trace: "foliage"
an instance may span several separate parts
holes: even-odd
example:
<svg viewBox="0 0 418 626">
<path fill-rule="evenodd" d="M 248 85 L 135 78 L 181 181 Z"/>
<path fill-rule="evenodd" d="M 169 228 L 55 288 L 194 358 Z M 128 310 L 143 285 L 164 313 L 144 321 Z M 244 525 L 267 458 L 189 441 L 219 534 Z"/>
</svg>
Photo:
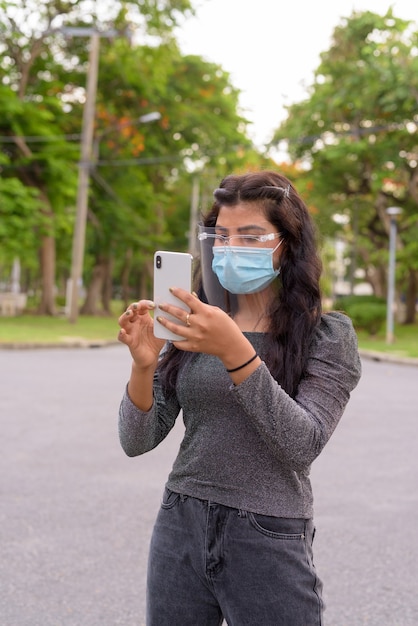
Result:
<svg viewBox="0 0 418 626">
<path fill-rule="evenodd" d="M 310 199 L 318 210 L 318 222 L 324 234 L 332 236 L 338 231 L 354 249 L 353 259 L 364 268 L 376 294 L 383 295 L 386 289 L 386 275 L 389 223 L 385 208 L 398 205 L 403 211 L 399 224 L 398 282 L 412 303 L 417 295 L 418 185 L 417 105 L 418 101 L 418 34 L 409 22 L 395 18 L 391 10 L 383 17 L 370 12 L 354 13 L 335 29 L 331 48 L 322 55 L 308 99 L 288 107 L 288 117 L 275 133 L 274 142 L 287 141 L 292 158 L 305 164 L 307 181 L 310 187 Z M 415 310 L 410 306 L 410 322 L 414 320 Z M 335 215 L 347 218 L 337 222 L 333 219 Z"/>
<path fill-rule="evenodd" d="M 357 330 L 365 330 L 371 335 L 375 335 L 379 332 L 386 317 L 386 301 L 382 298 L 374 296 L 357 296 L 353 295 L 340 298 L 334 302 L 334 309 L 344 311 L 351 319 L 354 325 Z"/>
<path fill-rule="evenodd" d="M 387 301 L 383 298 L 372 295 L 348 295 L 346 296 L 342 296 L 335 300 L 334 306 L 337 310 L 341 310 L 346 311 L 353 306 L 364 304 L 380 304 L 385 305 Z"/>
<path fill-rule="evenodd" d="M 194 11 L 189 0 L 145 0 L 92 3 L 85 0 L 13 0 L 0 2 L 0 169 L 4 180 L 0 193 L 7 201 L 16 190 L 16 206 L 4 203 L 1 239 L 8 243 L 2 254 L 9 258 L 25 243 L 25 256 L 20 259 L 25 271 L 27 258 L 43 260 L 32 280 L 32 290 L 41 284 L 41 292 L 55 298 L 54 281 L 64 295 L 71 258 L 71 238 L 74 222 L 78 176 L 78 165 L 87 72 L 89 68 L 89 33 L 96 27 L 101 34 L 94 138 L 90 166 L 90 186 L 84 276 L 87 291 L 86 310 L 96 312 L 98 295 L 102 294 L 105 309 L 110 306 L 111 282 L 138 293 L 147 283 L 152 252 L 158 246 L 184 248 L 188 245 L 188 235 L 192 179 L 196 172 L 210 172 L 208 179 L 222 175 L 228 169 L 258 158 L 245 134 L 246 122 L 238 112 L 238 92 L 223 69 L 198 57 L 183 57 L 172 35 L 174 26 Z M 159 112 L 159 122 L 141 123 L 141 119 L 151 112 Z M 53 306 L 40 297 L 45 312 L 53 312 Z"/>
<path fill-rule="evenodd" d="M 129 257 L 131 289 L 136 293 L 147 289 L 153 252 L 158 247 L 185 249 L 188 244 L 192 174 L 198 169 L 221 169 L 237 161 L 237 146 L 243 151 L 252 146 L 241 130 L 245 121 L 237 114 L 238 94 L 229 83 L 229 76 L 217 66 L 196 57 L 182 57 L 174 41 L 155 47 L 132 48 L 125 40 L 103 45 L 98 97 L 97 162 L 92 174 L 92 192 L 90 200 L 90 216 L 95 228 L 89 230 L 88 238 L 92 272 L 97 260 L 111 257 L 115 259 L 115 274 L 122 274 Z M 151 109 L 161 114 L 161 121 L 144 125 L 136 122 Z"/>
<path fill-rule="evenodd" d="M 37 219 L 37 210 L 39 206 L 39 200 L 35 189 L 25 186 L 16 178 L 10 179 L 0 179 L 0 257 L 3 262 L 21 254 L 22 250 L 31 250 L 35 245 L 35 230 L 39 225 Z"/>
<path fill-rule="evenodd" d="M 352 305 L 349 315 L 351 318 L 356 329 L 364 329 L 371 335 L 375 335 L 379 332 L 386 317 L 386 306 L 376 303 L 366 303 L 362 304 Z"/>
<path fill-rule="evenodd" d="M 246 134 L 246 121 L 239 112 L 239 93 L 222 67 L 195 56 L 183 56 L 173 36 L 173 27 L 194 10 L 189 0 L 140 0 L 93 3 L 86 0 L 6 0 L 0 3 L 0 265 L 7 274 L 13 257 L 19 253 L 27 285 L 49 313 L 44 294 L 49 292 L 49 299 L 63 298 L 71 261 L 72 237 L 77 198 L 78 170 L 91 28 L 101 32 L 94 138 L 89 166 L 90 182 L 83 281 L 87 292 L 84 312 L 110 311 L 112 292 L 121 293 L 123 300 L 149 294 L 152 252 L 158 247 L 181 250 L 193 246 L 193 221 L 212 204 L 212 189 L 227 172 L 278 166 L 253 148 Z M 325 253 L 327 238 L 339 235 L 351 246 L 352 274 L 361 267 L 377 295 L 385 295 L 389 224 L 386 208 L 395 205 L 404 209 L 398 223 L 396 284 L 405 295 L 410 323 L 414 322 L 418 280 L 418 148 L 416 139 L 418 90 L 418 34 L 409 23 L 388 14 L 354 13 L 336 28 L 331 48 L 323 53 L 308 99 L 288 107 L 288 119 L 276 130 L 274 144 L 286 139 L 294 164 L 279 168 L 295 182 L 316 220 Z M 200 198 L 191 215 L 192 193 L 198 188 Z M 153 111 L 161 117 L 147 124 L 140 121 Z M 324 291 L 330 291 L 330 279 L 324 276 Z"/>
</svg>

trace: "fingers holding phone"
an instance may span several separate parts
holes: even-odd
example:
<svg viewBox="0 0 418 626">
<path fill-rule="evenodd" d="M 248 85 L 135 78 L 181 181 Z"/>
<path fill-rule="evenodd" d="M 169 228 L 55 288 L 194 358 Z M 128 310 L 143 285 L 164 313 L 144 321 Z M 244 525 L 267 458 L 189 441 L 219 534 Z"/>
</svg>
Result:
<svg viewBox="0 0 418 626">
<path fill-rule="evenodd" d="M 164 317 L 159 317 L 160 321 L 167 331 L 175 333 L 185 333 L 181 340 L 174 342 L 179 349 L 210 354 L 223 358 L 224 354 L 234 350 L 234 346 L 239 347 L 247 340 L 233 319 L 220 308 L 200 301 L 195 294 L 186 291 L 176 286 L 171 289 L 171 294 L 177 301 L 183 303 L 184 309 L 176 305 L 162 303 L 160 308 L 164 313 Z"/>
</svg>

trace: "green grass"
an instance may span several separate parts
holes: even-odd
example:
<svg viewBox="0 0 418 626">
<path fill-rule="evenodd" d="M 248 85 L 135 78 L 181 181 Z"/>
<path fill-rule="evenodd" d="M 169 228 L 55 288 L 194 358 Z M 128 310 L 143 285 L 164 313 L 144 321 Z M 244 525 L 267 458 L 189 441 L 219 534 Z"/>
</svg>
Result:
<svg viewBox="0 0 418 626">
<path fill-rule="evenodd" d="M 17 317 L 0 317 L 0 344 L 19 343 L 23 344 L 40 343 L 52 343 L 50 344 L 83 340 L 95 341 L 112 340 L 116 341 L 119 328 L 116 317 L 102 317 L 80 316 L 76 323 L 70 323 L 65 317 L 56 317 L 29 315 L 24 315 Z"/>
<path fill-rule="evenodd" d="M 17 317 L 0 317 L 0 345 L 13 343 L 22 344 L 42 343 L 55 344 L 82 340 L 95 341 L 116 341 L 119 328 L 116 315 L 111 317 L 100 316 L 96 317 L 80 316 L 76 323 L 72 324 L 64 317 L 54 317 L 30 315 L 24 315 Z M 372 337 L 361 331 L 358 334 L 360 349 L 389 353 L 397 356 L 418 358 L 418 325 L 410 326 L 395 326 L 395 342 L 390 345 L 386 344 L 384 329 L 378 336 Z"/>
<path fill-rule="evenodd" d="M 418 324 L 405 326 L 401 325 L 395 325 L 394 334 L 395 339 L 393 344 L 387 345 L 384 328 L 379 334 L 374 337 L 368 335 L 364 332 L 360 331 L 358 333 L 359 347 L 364 350 L 388 353 L 400 357 L 409 357 L 418 358 Z"/>
</svg>

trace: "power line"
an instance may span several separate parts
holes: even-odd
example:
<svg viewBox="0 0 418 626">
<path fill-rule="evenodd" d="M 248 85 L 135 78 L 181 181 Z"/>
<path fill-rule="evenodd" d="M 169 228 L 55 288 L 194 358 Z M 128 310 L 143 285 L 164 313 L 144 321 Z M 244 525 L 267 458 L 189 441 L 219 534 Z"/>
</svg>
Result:
<svg viewBox="0 0 418 626">
<path fill-rule="evenodd" d="M 406 130 L 410 134 L 407 128 L 408 124 L 413 124 L 416 131 L 417 122 L 414 120 L 408 120 L 403 122 L 384 125 L 379 125 L 367 127 L 357 127 L 346 130 L 324 129 L 316 134 L 301 136 L 296 138 L 280 137 L 277 141 L 279 142 L 284 141 L 290 144 L 300 144 L 311 143 L 317 140 L 324 139 L 328 136 L 337 138 L 352 137 L 354 138 L 370 134 L 385 132 L 391 132 L 399 130 Z"/>
<path fill-rule="evenodd" d="M 46 136 L 28 136 L 16 135 L 0 136 L 0 142 L 5 143 L 13 143 L 17 140 L 23 140 L 27 143 L 42 143 L 51 141 L 55 141 L 70 140 L 79 141 L 81 137 L 81 134 L 70 134 L 66 135 Z"/>
<path fill-rule="evenodd" d="M 286 137 L 280 138 L 280 141 L 286 141 L 289 143 L 308 143 L 324 137 L 324 135 L 331 134 L 337 137 L 343 137 L 358 136 L 382 132 L 389 132 L 397 130 L 407 130 L 407 125 L 412 124 L 416 125 L 416 120 L 408 120 L 403 122 L 372 126 L 367 128 L 362 127 L 352 128 L 345 130 L 326 129 L 316 134 L 308 135 L 292 139 Z M 79 133 L 71 133 L 73 134 L 45 136 L 41 135 L 36 136 L 14 135 L 0 136 L 0 142 L 5 143 L 13 143 L 17 140 L 23 140 L 27 143 L 45 143 L 55 141 L 79 141 L 82 135 Z"/>
<path fill-rule="evenodd" d="M 165 156 L 132 159 L 112 160 L 89 161 L 83 164 L 92 168 L 96 168 L 102 166 L 107 166 L 118 167 L 134 165 L 150 165 L 162 163 L 178 162 L 184 160 L 184 156 L 174 155 L 169 155 Z M 5 164 L 0 166 L 0 171 L 11 170 L 30 170 L 33 164 L 24 164 L 20 165 L 14 164 Z M 47 168 L 41 165 L 37 165 L 40 171 L 45 171 Z M 76 166 L 80 164 L 79 162 L 72 161 L 71 165 Z"/>
</svg>

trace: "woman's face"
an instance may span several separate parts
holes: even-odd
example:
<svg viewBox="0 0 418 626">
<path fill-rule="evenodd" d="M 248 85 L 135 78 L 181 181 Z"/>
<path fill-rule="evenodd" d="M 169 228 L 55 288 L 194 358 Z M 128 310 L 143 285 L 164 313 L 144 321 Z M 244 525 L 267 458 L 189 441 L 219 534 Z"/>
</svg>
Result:
<svg viewBox="0 0 418 626">
<path fill-rule="evenodd" d="M 222 206 L 219 211 L 216 222 L 215 231 L 220 237 L 216 240 L 214 245 L 226 245 L 246 247 L 263 247 L 272 249 L 276 248 L 281 238 L 277 227 L 267 220 L 263 210 L 252 204 L 246 203 L 241 203 L 232 207 L 228 206 Z M 280 265 L 281 245 L 275 251 L 273 255 L 273 265 L 276 270 Z"/>
</svg>

